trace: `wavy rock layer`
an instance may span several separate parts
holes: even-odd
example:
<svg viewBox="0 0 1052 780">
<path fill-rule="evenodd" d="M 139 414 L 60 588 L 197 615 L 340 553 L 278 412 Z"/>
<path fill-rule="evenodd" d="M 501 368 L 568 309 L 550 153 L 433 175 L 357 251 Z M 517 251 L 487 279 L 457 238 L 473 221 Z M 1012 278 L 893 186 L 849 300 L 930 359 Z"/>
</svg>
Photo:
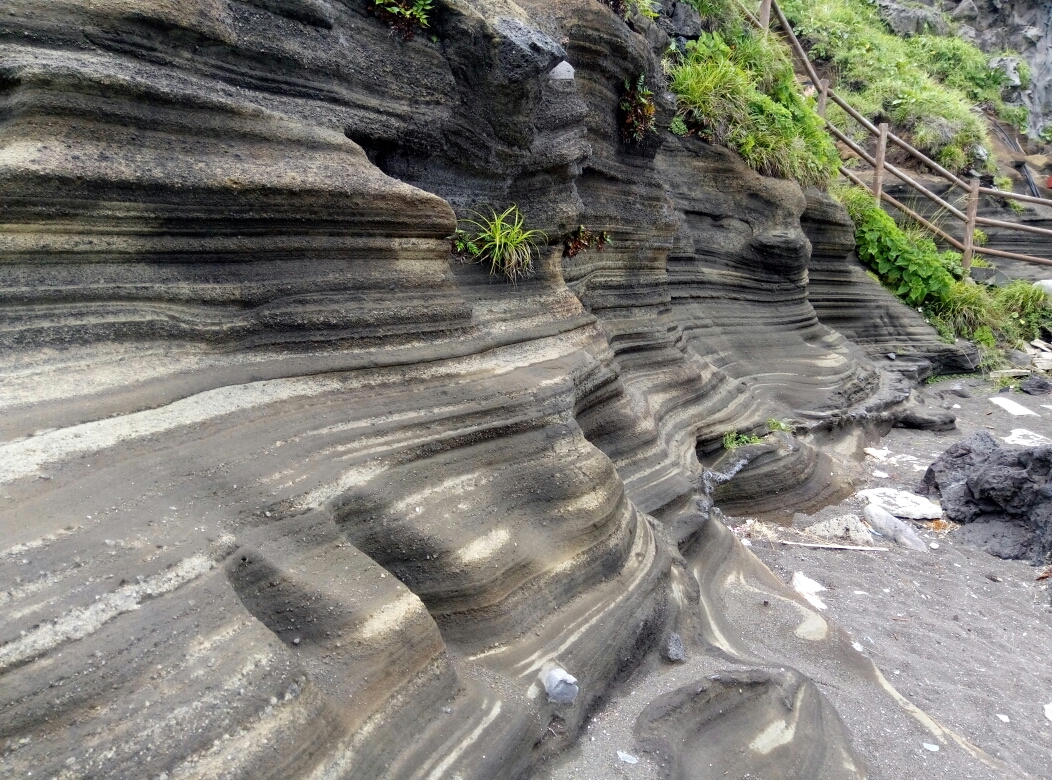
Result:
<svg viewBox="0 0 1052 780">
<path fill-rule="evenodd" d="M 430 34 L 405 42 L 357 2 L 63 0 L 48 6 L 16 0 L 4 6 L 0 142 L 0 369 L 3 375 L 0 463 L 4 523 L 0 525 L 0 766 L 4 774 L 55 777 L 516 778 L 573 742 L 586 715 L 680 623 L 709 645 L 718 615 L 703 604 L 699 576 L 679 552 L 720 532 L 711 503 L 753 511 L 817 502 L 842 485 L 809 431 L 853 444 L 869 420 L 901 417 L 909 386 L 873 366 L 858 348 L 818 321 L 808 297 L 809 242 L 799 224 L 807 202 L 796 186 L 752 175 L 727 152 L 661 135 L 632 148 L 618 141 L 616 104 L 625 78 L 657 73 L 664 32 L 642 18 L 631 28 L 599 2 L 442 2 Z M 534 277 L 513 287 L 449 257 L 455 212 L 516 201 L 551 238 Z M 718 442 L 727 431 L 760 431 L 770 416 L 798 422 L 802 437 L 785 436 L 731 463 Z M 558 235 L 581 224 L 613 234 L 612 248 L 561 259 Z M 571 705 L 549 702 L 542 681 L 557 666 L 576 676 L 581 693 Z M 578 69 L 569 83 L 547 76 L 564 57 Z M 835 719 L 812 738 L 843 744 Z"/>
</svg>

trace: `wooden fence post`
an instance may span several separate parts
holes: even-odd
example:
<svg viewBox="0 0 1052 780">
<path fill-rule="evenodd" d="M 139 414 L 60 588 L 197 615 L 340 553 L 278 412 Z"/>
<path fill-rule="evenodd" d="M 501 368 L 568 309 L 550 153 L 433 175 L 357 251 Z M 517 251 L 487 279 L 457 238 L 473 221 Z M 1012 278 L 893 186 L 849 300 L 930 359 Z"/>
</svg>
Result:
<svg viewBox="0 0 1052 780">
<path fill-rule="evenodd" d="M 970 187 L 966 214 L 967 218 L 963 240 L 964 249 L 962 255 L 962 267 L 967 275 L 973 258 L 974 235 L 976 227 L 976 219 L 979 202 L 979 187 L 980 183 L 978 179 L 972 179 Z"/>
<path fill-rule="evenodd" d="M 762 0 L 759 13 L 759 20 L 761 29 L 766 30 L 770 27 L 771 4 L 772 0 Z"/>
<path fill-rule="evenodd" d="M 878 208 L 881 204 L 881 198 L 884 173 L 884 167 L 888 135 L 888 123 L 881 123 L 878 127 L 879 132 L 875 158 L 874 172 L 872 189 Z"/>
<path fill-rule="evenodd" d="M 817 102 L 817 111 L 820 117 L 825 118 L 828 100 L 829 82 L 827 79 L 823 79 L 819 82 L 818 89 L 819 87 Z"/>
</svg>

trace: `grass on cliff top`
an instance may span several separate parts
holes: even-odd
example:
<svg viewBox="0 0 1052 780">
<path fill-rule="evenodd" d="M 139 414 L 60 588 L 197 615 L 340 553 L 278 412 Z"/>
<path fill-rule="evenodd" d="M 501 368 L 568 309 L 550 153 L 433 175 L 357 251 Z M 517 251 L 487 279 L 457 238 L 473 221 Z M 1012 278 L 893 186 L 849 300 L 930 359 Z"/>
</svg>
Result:
<svg viewBox="0 0 1052 780">
<path fill-rule="evenodd" d="M 782 0 L 781 5 L 799 38 L 809 47 L 811 59 L 828 66 L 833 86 L 847 101 L 873 122 L 887 121 L 895 132 L 906 137 L 919 149 L 953 171 L 984 163 L 976 147 L 991 148 L 984 119 L 973 107 L 984 106 L 1015 125 L 1025 129 L 1027 117 L 1025 108 L 1006 106 L 1001 95 L 1008 83 L 1003 72 L 988 67 L 989 56 L 962 38 L 925 35 L 902 38 L 890 32 L 878 14 L 876 6 L 866 0 Z M 829 117 L 838 127 L 861 139 L 865 132 L 839 108 L 831 104 Z"/>
<path fill-rule="evenodd" d="M 702 33 L 698 40 L 686 43 L 685 51 L 671 54 L 665 65 L 671 90 L 677 95 L 679 107 L 674 132 L 693 132 L 710 141 L 737 151 L 749 166 L 765 175 L 793 179 L 804 185 L 826 186 L 837 172 L 839 156 L 814 108 L 814 101 L 804 97 L 796 80 L 788 48 L 775 36 L 751 29 L 729 3 L 716 0 L 692 0 L 714 31 Z"/>
<path fill-rule="evenodd" d="M 899 226 L 884 210 L 877 206 L 870 191 L 856 187 L 838 187 L 832 192 L 846 207 L 855 225 L 856 250 L 860 260 L 871 268 L 885 286 L 907 304 L 920 310 L 944 340 L 951 343 L 960 337 L 973 341 L 980 347 L 986 368 L 1004 364 L 1003 349 L 1017 348 L 1052 329 L 1052 301 L 1043 290 L 1026 281 L 1019 280 L 1003 287 L 988 287 L 964 278 L 960 254 L 950 251 L 939 252 L 935 242 L 920 231 Z"/>
</svg>

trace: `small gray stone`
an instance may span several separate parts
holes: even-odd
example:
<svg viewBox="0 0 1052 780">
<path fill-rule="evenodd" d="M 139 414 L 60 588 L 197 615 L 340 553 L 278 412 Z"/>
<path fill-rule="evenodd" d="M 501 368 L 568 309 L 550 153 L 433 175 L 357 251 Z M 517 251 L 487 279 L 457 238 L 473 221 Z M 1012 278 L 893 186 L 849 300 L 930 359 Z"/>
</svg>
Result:
<svg viewBox="0 0 1052 780">
<path fill-rule="evenodd" d="M 1021 367 L 1026 367 L 1030 365 L 1031 359 L 1029 355 L 1023 351 L 1012 349 L 1008 349 L 1005 353 L 1007 360 L 1014 365 Z"/>
<path fill-rule="evenodd" d="M 897 357 L 896 353 L 892 352 L 890 352 L 886 355 L 889 360 L 895 361 Z"/>
<path fill-rule="evenodd" d="M 682 662 L 686 660 L 685 650 L 681 638 L 678 633 L 673 632 L 669 637 L 666 648 L 666 659 L 672 662 Z"/>
<path fill-rule="evenodd" d="M 962 398 L 971 398 L 971 393 L 960 383 L 956 383 L 949 388 L 948 392 Z"/>
</svg>

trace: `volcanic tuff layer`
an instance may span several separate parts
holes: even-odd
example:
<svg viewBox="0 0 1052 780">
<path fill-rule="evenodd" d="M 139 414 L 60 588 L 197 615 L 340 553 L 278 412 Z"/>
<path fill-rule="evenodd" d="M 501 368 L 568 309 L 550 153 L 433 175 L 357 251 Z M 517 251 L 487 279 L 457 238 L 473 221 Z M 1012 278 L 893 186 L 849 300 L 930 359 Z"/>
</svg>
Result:
<svg viewBox="0 0 1052 780">
<path fill-rule="evenodd" d="M 619 142 L 617 104 L 625 80 L 642 74 L 659 86 L 663 28 L 637 16 L 628 25 L 601 2 L 442 1 L 428 32 L 404 41 L 356 0 L 55 0 L 8 0 L 0 10 L 0 373 L 0 507 L 0 770 L 47 777 L 516 778 L 567 745 L 616 684 L 677 630 L 691 654 L 718 650 L 755 666 L 787 662 L 737 651 L 723 606 L 724 562 L 775 592 L 780 586 L 721 526 L 712 502 L 760 512 L 819 502 L 842 488 L 836 463 L 814 445 L 833 441 L 852 451 L 867 429 L 919 418 L 906 404 L 910 387 L 823 323 L 808 299 L 813 240 L 827 269 L 843 263 L 843 212 L 823 196 L 751 173 L 729 152 L 662 132 L 631 148 Z M 532 279 L 510 286 L 451 259 L 447 237 L 468 208 L 514 202 L 552 238 Z M 765 679 L 802 693 L 824 729 L 789 737 L 771 749 L 813 756 L 799 740 L 829 740 L 851 778 L 864 773 L 820 691 L 793 674 Z M 890 323 L 871 340 L 925 360 L 937 354 L 932 335 Z M 562 258 L 557 236 L 581 224 L 612 234 L 610 249 Z M 729 453 L 719 444 L 726 431 L 761 431 L 767 418 L 792 419 L 799 430 Z M 542 679 L 556 665 L 576 676 L 581 693 L 571 706 L 546 701 Z M 848 644 L 784 592 L 809 627 L 803 642 L 829 641 L 827 658 L 850 656 Z M 878 684 L 872 663 L 853 657 L 843 668 Z M 564 58 L 577 69 L 574 81 L 547 77 Z M 668 123 L 672 99 L 656 88 L 659 119 Z M 756 707 L 746 720 L 762 730 L 771 708 Z"/>
</svg>

